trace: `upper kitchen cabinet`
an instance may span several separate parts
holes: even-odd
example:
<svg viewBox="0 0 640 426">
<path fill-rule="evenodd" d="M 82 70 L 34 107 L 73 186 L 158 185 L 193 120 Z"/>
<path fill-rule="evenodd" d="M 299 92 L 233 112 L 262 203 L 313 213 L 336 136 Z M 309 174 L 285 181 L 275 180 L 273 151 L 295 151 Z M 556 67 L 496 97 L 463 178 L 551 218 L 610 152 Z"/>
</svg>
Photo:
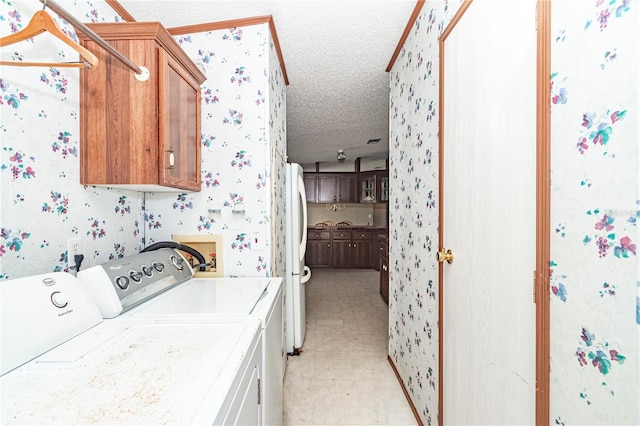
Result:
<svg viewBox="0 0 640 426">
<path fill-rule="evenodd" d="M 316 194 L 317 190 L 317 175 L 314 173 L 304 173 L 304 183 L 307 203 L 316 203 L 317 198 Z"/>
<path fill-rule="evenodd" d="M 317 203 L 331 203 L 335 202 L 346 203 L 357 203 L 357 181 L 355 173 L 321 173 L 317 175 Z"/>
<path fill-rule="evenodd" d="M 376 202 L 376 172 L 362 172 L 359 174 L 360 192 L 360 203 L 372 203 Z"/>
<path fill-rule="evenodd" d="M 377 189 L 376 196 L 377 202 L 386 203 L 389 201 L 389 178 L 388 169 L 383 171 L 378 171 L 376 174 L 377 185 Z"/>
<path fill-rule="evenodd" d="M 147 81 L 138 80 L 135 73 L 89 38 L 80 35 L 81 43 L 98 57 L 99 65 L 91 70 L 80 74 L 81 94 L 80 180 L 82 184 L 107 186 L 133 190 L 158 192 L 182 190 L 199 191 L 201 186 L 200 86 L 207 78 L 184 52 L 162 25 L 157 22 L 87 24 L 87 26 L 134 63 L 149 70 L 150 75 Z"/>
</svg>

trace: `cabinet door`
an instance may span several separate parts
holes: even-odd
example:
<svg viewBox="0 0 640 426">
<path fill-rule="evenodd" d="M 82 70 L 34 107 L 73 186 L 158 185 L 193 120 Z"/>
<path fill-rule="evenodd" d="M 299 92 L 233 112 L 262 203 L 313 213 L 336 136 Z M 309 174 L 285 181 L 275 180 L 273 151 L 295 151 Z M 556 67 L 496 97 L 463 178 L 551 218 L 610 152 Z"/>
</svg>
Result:
<svg viewBox="0 0 640 426">
<path fill-rule="evenodd" d="M 352 255 L 351 264 L 352 268 L 364 268 L 368 269 L 373 268 L 372 249 L 372 245 L 373 245 L 371 240 L 355 240 L 352 244 Z"/>
<path fill-rule="evenodd" d="M 161 140 L 161 148 L 158 175 L 158 179 L 161 184 L 185 189 L 199 191 L 201 187 L 200 91 L 200 87 L 197 81 L 186 72 L 177 61 L 160 48 L 160 75 L 159 114 L 159 132 Z"/>
<path fill-rule="evenodd" d="M 332 244 L 332 264 L 333 268 L 350 268 L 352 261 L 352 244 L 350 240 L 334 240 Z"/>
<path fill-rule="evenodd" d="M 316 196 L 317 188 L 317 178 L 314 173 L 314 175 L 310 175 L 304 174 L 304 183 L 306 195 L 306 199 L 307 203 L 317 203 L 317 194 Z"/>
<path fill-rule="evenodd" d="M 337 184 L 338 180 L 336 175 L 317 175 L 317 203 L 332 203 L 338 200 L 337 189 Z"/>
<path fill-rule="evenodd" d="M 389 201 L 389 182 L 388 171 L 378 173 L 377 180 L 377 191 L 376 198 L 377 202 L 381 202 L 385 203 Z"/>
<path fill-rule="evenodd" d="M 389 301 L 389 280 L 388 259 L 385 255 L 380 255 L 379 264 L 380 262 L 380 293 L 382 298 L 384 302 L 388 305 Z"/>
<path fill-rule="evenodd" d="M 372 203 L 376 202 L 376 176 L 375 172 L 364 172 L 360 174 L 360 196 L 359 201 L 362 203 Z"/>
<path fill-rule="evenodd" d="M 346 173 L 338 176 L 338 201 L 344 203 L 357 203 L 357 179 L 355 173 Z"/>
<path fill-rule="evenodd" d="M 309 240 L 307 243 L 307 250 L 305 259 L 308 266 L 312 268 L 327 268 L 331 266 L 331 261 L 332 257 L 331 252 L 331 242 L 328 240 L 313 241 Z"/>
</svg>

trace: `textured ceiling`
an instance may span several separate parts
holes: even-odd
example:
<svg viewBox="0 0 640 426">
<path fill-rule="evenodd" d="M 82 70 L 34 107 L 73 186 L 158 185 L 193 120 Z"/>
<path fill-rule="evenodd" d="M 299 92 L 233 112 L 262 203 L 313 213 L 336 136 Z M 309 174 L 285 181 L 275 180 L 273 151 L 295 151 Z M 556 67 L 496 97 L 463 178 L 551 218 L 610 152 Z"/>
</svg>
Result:
<svg viewBox="0 0 640 426">
<path fill-rule="evenodd" d="M 380 0 L 304 1 L 300 0 L 226 1 L 205 1 L 119 0 L 120 4 L 138 21 L 160 21 L 166 28 L 266 15 L 272 15 L 278 36 L 289 81 L 287 89 L 287 129 L 288 161 L 306 164 L 321 162 L 336 162 L 337 149 L 344 149 L 349 162 L 358 157 L 374 160 L 388 157 L 388 109 L 389 75 L 385 71 L 416 4 L 416 0 Z M 367 145 L 367 140 L 380 138 L 380 143 Z"/>
</svg>

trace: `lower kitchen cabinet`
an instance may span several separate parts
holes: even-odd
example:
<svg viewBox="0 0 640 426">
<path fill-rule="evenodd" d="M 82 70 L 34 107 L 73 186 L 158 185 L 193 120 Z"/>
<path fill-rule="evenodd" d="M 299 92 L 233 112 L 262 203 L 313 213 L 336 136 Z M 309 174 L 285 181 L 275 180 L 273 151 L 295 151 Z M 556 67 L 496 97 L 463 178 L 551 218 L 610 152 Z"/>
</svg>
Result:
<svg viewBox="0 0 640 426">
<path fill-rule="evenodd" d="M 330 228 L 324 229 L 308 228 L 306 263 L 309 267 L 353 268 L 366 269 L 374 268 L 377 264 L 377 256 L 374 257 L 374 246 L 373 231 L 369 229 L 349 228 Z"/>
<path fill-rule="evenodd" d="M 374 268 L 373 247 L 373 233 L 369 230 L 354 230 L 352 233 L 352 249 L 351 268 L 361 268 L 365 269 Z"/>
<path fill-rule="evenodd" d="M 388 240 L 385 237 L 379 238 L 379 259 L 380 281 L 380 294 L 385 303 L 388 304 L 389 302 L 389 265 L 388 244 Z"/>
<path fill-rule="evenodd" d="M 328 230 L 322 230 L 320 231 L 309 227 L 307 235 L 307 247 L 305 261 L 310 268 L 327 268 L 332 266 L 332 255 L 331 232 Z"/>
<path fill-rule="evenodd" d="M 351 266 L 352 243 L 351 239 L 352 231 L 344 229 L 337 229 L 332 232 L 332 239 L 333 243 L 332 248 L 332 267 L 337 268 L 350 268 Z"/>
</svg>

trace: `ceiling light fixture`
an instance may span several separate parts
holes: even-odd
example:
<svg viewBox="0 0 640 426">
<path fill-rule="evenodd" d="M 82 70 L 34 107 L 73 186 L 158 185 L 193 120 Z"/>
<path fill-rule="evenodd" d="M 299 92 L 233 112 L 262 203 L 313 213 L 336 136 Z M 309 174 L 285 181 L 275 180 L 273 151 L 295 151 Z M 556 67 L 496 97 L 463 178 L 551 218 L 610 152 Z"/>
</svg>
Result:
<svg viewBox="0 0 640 426">
<path fill-rule="evenodd" d="M 339 149 L 337 153 L 337 159 L 339 163 L 344 163 L 345 159 L 346 161 L 346 156 L 343 149 Z"/>
</svg>

